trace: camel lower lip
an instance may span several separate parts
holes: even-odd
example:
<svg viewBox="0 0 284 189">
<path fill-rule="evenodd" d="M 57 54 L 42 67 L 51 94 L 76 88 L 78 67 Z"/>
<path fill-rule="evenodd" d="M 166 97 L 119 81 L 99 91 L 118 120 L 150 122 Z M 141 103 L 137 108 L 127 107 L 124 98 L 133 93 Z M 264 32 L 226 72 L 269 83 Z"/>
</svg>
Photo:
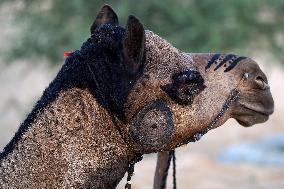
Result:
<svg viewBox="0 0 284 189">
<path fill-rule="evenodd" d="M 242 105 L 242 109 L 239 113 L 239 114 L 236 119 L 240 124 L 246 127 L 248 127 L 258 123 L 262 123 L 268 120 L 270 114 L 266 112 L 257 110 L 251 108 L 245 107 L 247 106 Z"/>
<path fill-rule="evenodd" d="M 238 119 L 237 122 L 238 120 L 239 124 L 244 125 L 242 126 L 248 127 L 254 124 L 249 123 L 251 122 L 245 121 Z"/>
</svg>

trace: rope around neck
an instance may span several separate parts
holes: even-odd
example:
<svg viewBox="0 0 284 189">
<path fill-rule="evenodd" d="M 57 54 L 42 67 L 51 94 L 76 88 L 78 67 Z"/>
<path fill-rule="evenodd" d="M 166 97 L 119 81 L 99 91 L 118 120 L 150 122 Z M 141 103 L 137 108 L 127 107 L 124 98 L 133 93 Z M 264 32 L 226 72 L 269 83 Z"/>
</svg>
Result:
<svg viewBox="0 0 284 189">
<path fill-rule="evenodd" d="M 141 155 L 137 156 L 129 163 L 127 173 L 128 171 L 127 182 L 125 186 L 125 189 L 131 189 L 131 179 L 133 175 L 134 171 L 134 167 L 135 163 L 136 163 L 142 160 L 144 158 L 142 157 L 144 156 Z"/>
<path fill-rule="evenodd" d="M 177 189 L 176 176 L 176 161 L 175 150 L 173 150 L 170 152 L 172 157 L 173 163 L 173 189 Z"/>
<path fill-rule="evenodd" d="M 229 108 L 232 104 L 232 103 L 236 101 L 240 94 L 239 90 L 236 88 L 234 89 L 233 89 L 228 97 L 225 102 L 222 108 L 215 118 L 210 123 L 206 128 L 190 137 L 186 142 L 180 143 L 177 147 L 190 142 L 195 142 L 201 139 L 202 136 L 204 135 L 213 128 L 215 124 L 219 121 L 224 114 Z M 170 157 L 172 158 L 173 162 L 173 189 L 177 189 L 176 178 L 176 163 L 175 150 L 171 150 L 170 153 Z"/>
<path fill-rule="evenodd" d="M 190 142 L 195 142 L 201 139 L 203 135 L 204 135 L 214 127 L 216 123 L 220 120 L 225 113 L 233 103 L 234 102 L 236 101 L 240 94 L 239 90 L 236 88 L 234 88 L 230 93 L 219 113 L 217 115 L 213 120 L 214 121 L 211 121 L 207 127 L 199 132 L 198 132 L 191 137 L 185 141 L 178 144 L 176 147 L 183 146 L 181 145 L 187 144 Z"/>
</svg>

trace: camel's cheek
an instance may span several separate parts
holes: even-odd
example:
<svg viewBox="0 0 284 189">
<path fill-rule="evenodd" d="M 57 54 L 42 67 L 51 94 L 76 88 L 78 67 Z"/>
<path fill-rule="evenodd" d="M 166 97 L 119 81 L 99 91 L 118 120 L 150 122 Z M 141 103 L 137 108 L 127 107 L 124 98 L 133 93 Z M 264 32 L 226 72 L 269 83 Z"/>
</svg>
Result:
<svg viewBox="0 0 284 189">
<path fill-rule="evenodd" d="M 181 143 L 200 130 L 202 126 L 197 118 L 194 117 L 195 113 L 193 109 L 190 107 L 184 107 L 174 103 L 170 105 L 172 111 L 174 123 L 174 132 L 171 139 L 171 147 L 175 146 L 180 143 Z"/>
<path fill-rule="evenodd" d="M 170 144 L 170 148 L 174 147 L 179 144 L 185 141 L 195 134 L 203 130 L 209 126 L 209 125 L 214 119 L 218 114 L 222 107 L 226 99 L 218 99 L 208 96 L 209 92 L 203 91 L 200 95 L 196 97 L 191 105 L 187 106 L 182 106 L 172 102 L 169 103 L 173 116 L 174 127 L 174 131 L 171 140 Z M 230 116 L 230 112 L 228 110 L 216 125 L 217 127 L 225 122 Z"/>
</svg>

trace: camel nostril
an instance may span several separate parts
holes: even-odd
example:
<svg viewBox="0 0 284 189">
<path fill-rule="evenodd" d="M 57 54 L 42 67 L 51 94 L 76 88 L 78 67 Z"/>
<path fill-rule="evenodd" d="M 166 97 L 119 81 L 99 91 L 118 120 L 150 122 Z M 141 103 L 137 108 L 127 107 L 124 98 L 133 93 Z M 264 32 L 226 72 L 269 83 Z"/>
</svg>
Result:
<svg viewBox="0 0 284 189">
<path fill-rule="evenodd" d="M 269 89 L 270 88 L 267 82 L 263 77 L 259 76 L 258 75 L 255 79 L 255 82 L 258 87 L 263 90 Z"/>
</svg>

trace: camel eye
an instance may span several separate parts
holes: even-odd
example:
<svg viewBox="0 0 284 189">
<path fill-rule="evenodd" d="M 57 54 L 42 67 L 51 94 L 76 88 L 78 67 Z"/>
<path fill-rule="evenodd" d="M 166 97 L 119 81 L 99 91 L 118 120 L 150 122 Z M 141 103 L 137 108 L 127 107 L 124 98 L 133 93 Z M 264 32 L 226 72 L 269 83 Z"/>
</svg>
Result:
<svg viewBox="0 0 284 189">
<path fill-rule="evenodd" d="M 244 78 L 247 80 L 250 76 L 250 74 L 246 72 L 245 74 L 244 72 Z"/>
</svg>

